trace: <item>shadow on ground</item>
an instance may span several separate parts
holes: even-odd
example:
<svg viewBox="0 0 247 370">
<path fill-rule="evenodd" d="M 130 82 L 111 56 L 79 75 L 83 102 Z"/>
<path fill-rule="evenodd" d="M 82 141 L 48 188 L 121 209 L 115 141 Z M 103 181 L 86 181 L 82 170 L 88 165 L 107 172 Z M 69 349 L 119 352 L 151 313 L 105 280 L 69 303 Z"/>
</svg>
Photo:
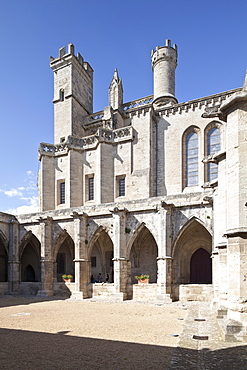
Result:
<svg viewBox="0 0 247 370">
<path fill-rule="evenodd" d="M 85 337 L 76 337 L 68 335 L 66 331 L 52 334 L 48 333 L 6 329 L 0 329 L 0 347 L 1 369 L 96 369 L 151 369 L 242 369 L 246 369 L 247 365 L 246 361 L 247 347 L 245 346 L 234 347 L 216 351 L 211 351 L 204 349 L 200 351 L 183 348 L 179 349 L 181 355 L 180 362 L 169 365 L 174 348 L 169 347 L 141 344 L 117 341 L 97 339 Z M 203 363 L 199 360 L 200 366 L 198 368 L 198 361 L 199 351 L 203 357 Z"/>
<path fill-rule="evenodd" d="M 1 295 L 0 298 L 0 308 L 4 307 L 8 307 L 22 305 L 26 305 L 34 303 L 50 301 L 59 300 L 65 300 L 69 298 L 69 297 L 58 296 L 46 297 L 40 297 L 25 295 L 12 296 L 10 295 Z"/>
</svg>

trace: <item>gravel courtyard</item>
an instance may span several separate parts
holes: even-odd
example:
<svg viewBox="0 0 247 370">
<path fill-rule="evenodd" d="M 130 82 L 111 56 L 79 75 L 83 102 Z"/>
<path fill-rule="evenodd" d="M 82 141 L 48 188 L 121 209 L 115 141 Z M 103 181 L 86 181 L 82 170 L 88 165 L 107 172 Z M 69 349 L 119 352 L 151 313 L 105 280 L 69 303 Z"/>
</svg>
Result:
<svg viewBox="0 0 247 370">
<path fill-rule="evenodd" d="M 91 300 L 80 301 L 60 300 L 52 300 L 44 301 L 30 298 L 16 297 L 0 297 L 0 318 L 1 322 L 0 337 L 0 347 L 1 369 L 135 369 L 139 368 L 146 369 L 166 369 L 169 365 L 173 350 L 177 345 L 179 337 L 173 335 L 181 334 L 186 311 L 181 303 L 159 305 L 129 301 L 121 303 L 115 303 L 95 302 Z"/>
</svg>

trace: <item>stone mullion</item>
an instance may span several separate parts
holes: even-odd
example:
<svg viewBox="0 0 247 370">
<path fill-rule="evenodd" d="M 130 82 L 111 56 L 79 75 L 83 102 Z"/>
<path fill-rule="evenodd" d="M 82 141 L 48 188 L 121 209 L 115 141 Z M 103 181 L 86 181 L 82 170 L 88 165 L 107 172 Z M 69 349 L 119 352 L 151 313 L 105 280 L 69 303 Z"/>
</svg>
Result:
<svg viewBox="0 0 247 370">
<path fill-rule="evenodd" d="M 8 262 L 8 292 L 11 294 L 19 291 L 20 273 L 20 268 L 19 251 L 18 246 L 19 248 L 19 223 L 17 220 L 13 220 L 10 222 L 9 235 L 9 241 Z"/>
<path fill-rule="evenodd" d="M 87 215 L 83 213 L 81 215 L 76 212 L 73 212 L 72 216 L 74 219 L 74 233 L 75 253 L 75 257 L 74 261 L 75 265 L 75 289 L 72 295 L 72 299 L 80 299 L 87 298 L 88 295 L 87 288 L 89 281 L 89 262 L 87 253 L 86 242 L 85 244 L 86 238 L 86 231 Z"/>
<path fill-rule="evenodd" d="M 53 235 L 53 220 L 50 216 L 45 219 L 40 219 L 41 237 L 41 290 L 36 294 L 39 296 L 49 296 L 53 295 L 53 276 L 54 270 L 53 272 L 54 261 L 52 257 Z"/>
</svg>

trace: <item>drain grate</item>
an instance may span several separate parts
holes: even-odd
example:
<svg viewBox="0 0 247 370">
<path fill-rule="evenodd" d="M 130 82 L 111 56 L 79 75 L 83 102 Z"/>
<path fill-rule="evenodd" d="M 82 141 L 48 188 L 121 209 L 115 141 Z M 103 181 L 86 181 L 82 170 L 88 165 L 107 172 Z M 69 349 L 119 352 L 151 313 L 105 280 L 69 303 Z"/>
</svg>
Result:
<svg viewBox="0 0 247 370">
<path fill-rule="evenodd" d="M 208 340 L 208 336 L 203 336 L 193 335 L 193 339 L 200 340 Z"/>
<path fill-rule="evenodd" d="M 205 321 L 207 320 L 203 319 L 197 318 L 199 319 L 194 319 L 194 321 L 200 322 Z"/>
</svg>

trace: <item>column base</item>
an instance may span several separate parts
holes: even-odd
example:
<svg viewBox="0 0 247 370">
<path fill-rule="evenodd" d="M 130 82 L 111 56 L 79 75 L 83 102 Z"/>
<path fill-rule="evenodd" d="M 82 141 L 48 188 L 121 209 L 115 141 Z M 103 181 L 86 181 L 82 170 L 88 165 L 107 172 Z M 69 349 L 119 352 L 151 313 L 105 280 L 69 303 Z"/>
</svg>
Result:
<svg viewBox="0 0 247 370">
<path fill-rule="evenodd" d="M 156 301 L 161 301 L 163 303 L 172 303 L 172 298 L 171 300 L 170 294 L 158 294 L 156 298 L 158 300 Z"/>
<path fill-rule="evenodd" d="M 85 294 L 86 293 L 80 292 L 72 292 L 71 296 L 70 296 L 69 300 L 76 301 L 81 301 L 86 298 L 87 298 Z"/>
</svg>

